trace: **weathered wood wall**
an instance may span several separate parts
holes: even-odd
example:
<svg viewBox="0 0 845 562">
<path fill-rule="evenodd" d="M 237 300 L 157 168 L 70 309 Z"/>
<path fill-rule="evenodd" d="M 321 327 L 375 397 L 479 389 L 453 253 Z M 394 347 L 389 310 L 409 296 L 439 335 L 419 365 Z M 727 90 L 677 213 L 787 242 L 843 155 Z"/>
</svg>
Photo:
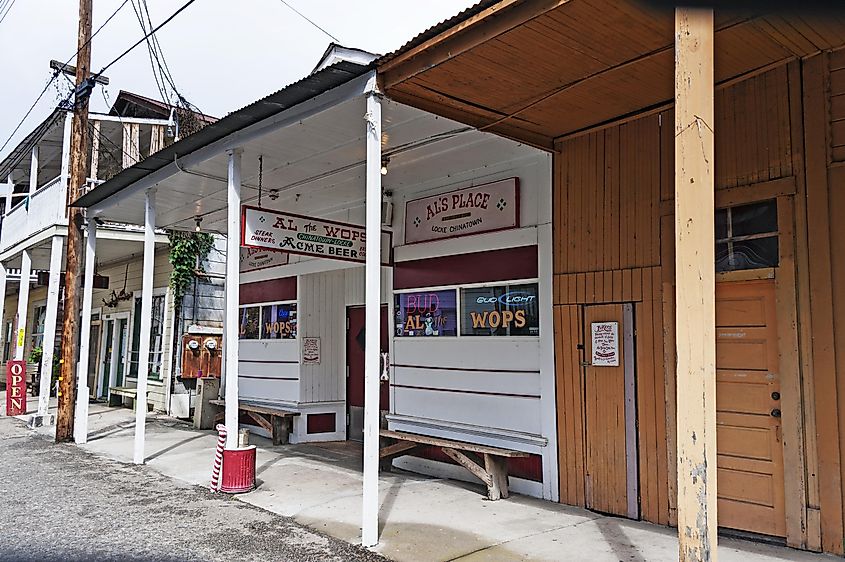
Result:
<svg viewBox="0 0 845 562">
<path fill-rule="evenodd" d="M 716 203 L 721 206 L 778 198 L 782 264 L 777 274 L 782 376 L 792 395 L 785 400 L 784 425 L 788 543 L 794 546 L 843 553 L 843 502 L 845 414 L 839 415 L 845 400 L 845 313 L 845 255 L 834 250 L 845 245 L 845 227 L 835 211 L 845 208 L 845 50 L 787 63 L 716 89 Z M 584 506 L 584 414 L 582 305 L 615 302 L 636 302 L 639 469 L 642 519 L 665 524 L 675 523 L 675 438 L 673 183 L 674 165 L 672 108 L 666 107 L 556 141 L 554 188 L 554 251 L 556 356 L 561 502 Z"/>
</svg>

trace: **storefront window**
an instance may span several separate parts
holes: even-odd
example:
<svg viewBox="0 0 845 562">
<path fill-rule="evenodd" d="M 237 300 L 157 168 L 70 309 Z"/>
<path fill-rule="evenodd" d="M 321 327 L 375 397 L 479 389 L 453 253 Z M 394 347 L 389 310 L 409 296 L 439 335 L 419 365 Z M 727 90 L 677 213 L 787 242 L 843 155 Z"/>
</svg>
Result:
<svg viewBox="0 0 845 562">
<path fill-rule="evenodd" d="M 296 303 L 288 304 L 276 304 L 263 306 L 261 315 L 262 321 L 261 326 L 262 328 L 261 339 L 295 339 L 297 334 L 297 326 Z"/>
<path fill-rule="evenodd" d="M 161 373 L 163 361 L 163 338 L 165 311 L 165 295 L 161 294 L 152 296 L 152 312 L 150 332 L 150 347 L 148 359 L 148 377 L 153 380 L 161 380 Z M 134 302 L 132 338 L 130 354 L 129 376 L 135 378 L 138 374 L 140 351 L 141 317 L 141 310 L 142 304 L 141 297 L 136 297 Z M 125 320 L 121 320 L 118 344 L 121 350 L 115 350 L 122 354 L 125 345 L 124 338 L 128 327 Z M 122 380 L 122 373 L 118 373 L 121 378 Z"/>
<path fill-rule="evenodd" d="M 716 271 L 720 272 L 771 267 L 775 267 L 779 264 L 778 244 L 777 203 L 775 200 L 717 210 L 715 215 L 716 259 Z"/>
<path fill-rule="evenodd" d="M 402 293 L 395 295 L 395 313 L 394 317 L 395 335 L 402 337 L 420 337 L 457 336 L 457 290 L 441 290 L 439 291 L 424 291 L 409 293 Z"/>
<path fill-rule="evenodd" d="M 33 322 L 31 340 L 31 349 L 42 347 L 43 343 L 47 307 L 45 306 L 36 306 L 34 310 Z"/>
<path fill-rule="evenodd" d="M 255 306 L 253 307 L 244 307 L 240 309 L 240 339 L 259 339 L 260 333 L 260 307 Z"/>
<path fill-rule="evenodd" d="M 486 286 L 461 289 L 461 336 L 539 336 L 538 284 Z"/>
</svg>

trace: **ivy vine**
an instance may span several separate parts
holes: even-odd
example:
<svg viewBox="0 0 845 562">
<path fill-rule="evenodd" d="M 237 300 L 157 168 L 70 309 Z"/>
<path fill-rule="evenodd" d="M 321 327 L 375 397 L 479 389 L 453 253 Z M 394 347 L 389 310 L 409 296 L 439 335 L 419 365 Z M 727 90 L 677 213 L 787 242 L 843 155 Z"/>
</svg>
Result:
<svg viewBox="0 0 845 562">
<path fill-rule="evenodd" d="M 203 264 L 214 245 L 214 239 L 211 234 L 205 233 L 178 231 L 169 231 L 168 236 L 170 244 L 169 259 L 172 266 L 172 271 L 170 279 L 170 286 L 174 293 L 175 303 L 181 303 L 183 297 L 192 284 L 197 275 L 197 270 L 203 272 Z"/>
</svg>

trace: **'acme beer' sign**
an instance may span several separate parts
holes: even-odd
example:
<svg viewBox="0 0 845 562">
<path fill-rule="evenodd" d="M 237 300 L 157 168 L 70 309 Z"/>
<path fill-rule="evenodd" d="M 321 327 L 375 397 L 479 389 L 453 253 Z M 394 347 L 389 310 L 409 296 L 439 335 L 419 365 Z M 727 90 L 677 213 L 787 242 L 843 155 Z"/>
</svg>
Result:
<svg viewBox="0 0 845 562">
<path fill-rule="evenodd" d="M 252 207 L 244 206 L 242 210 L 242 246 L 250 248 L 261 248 L 279 250 L 294 254 L 364 263 L 366 258 L 366 235 L 364 226 Z M 382 231 L 382 264 L 388 264 L 392 242 L 390 233 Z"/>
<path fill-rule="evenodd" d="M 21 360 L 12 360 L 7 362 L 6 367 L 6 416 L 12 416 L 22 415 L 26 413 L 26 362 Z"/>
</svg>

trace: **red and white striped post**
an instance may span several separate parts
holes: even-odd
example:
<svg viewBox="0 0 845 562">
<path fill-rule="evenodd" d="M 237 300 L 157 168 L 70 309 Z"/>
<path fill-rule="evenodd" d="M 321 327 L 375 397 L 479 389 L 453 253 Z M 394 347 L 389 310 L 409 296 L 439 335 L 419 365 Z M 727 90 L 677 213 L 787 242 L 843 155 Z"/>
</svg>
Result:
<svg viewBox="0 0 845 562">
<path fill-rule="evenodd" d="M 218 437 L 214 460 L 211 481 L 211 491 L 219 491 L 220 487 L 220 478 L 223 459 L 223 452 L 225 448 L 227 436 L 227 432 L 225 424 L 217 424 L 216 428 L 218 432 Z"/>
</svg>

